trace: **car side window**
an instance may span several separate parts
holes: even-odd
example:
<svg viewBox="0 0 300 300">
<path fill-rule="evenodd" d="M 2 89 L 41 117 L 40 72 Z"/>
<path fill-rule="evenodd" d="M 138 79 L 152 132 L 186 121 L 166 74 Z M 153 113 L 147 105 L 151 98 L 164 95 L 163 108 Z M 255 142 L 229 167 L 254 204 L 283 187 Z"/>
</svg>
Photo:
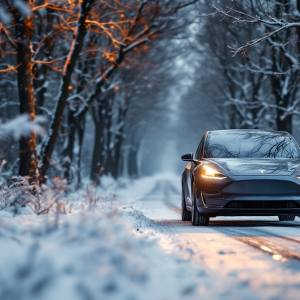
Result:
<svg viewBox="0 0 300 300">
<path fill-rule="evenodd" d="M 195 159 L 198 159 L 199 161 L 200 158 L 202 145 L 204 140 L 204 138 L 203 136 L 196 151 L 195 155 Z"/>
</svg>

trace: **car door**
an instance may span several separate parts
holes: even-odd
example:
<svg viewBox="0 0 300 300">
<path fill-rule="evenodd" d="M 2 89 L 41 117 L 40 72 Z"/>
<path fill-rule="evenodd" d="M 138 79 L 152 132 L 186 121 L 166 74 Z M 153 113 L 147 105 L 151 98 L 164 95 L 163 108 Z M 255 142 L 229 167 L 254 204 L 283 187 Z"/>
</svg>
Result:
<svg viewBox="0 0 300 300">
<path fill-rule="evenodd" d="M 195 162 L 190 162 L 188 166 L 186 167 L 187 171 L 187 181 L 186 190 L 187 188 L 186 194 L 187 206 L 191 206 L 192 204 L 192 174 L 194 169 L 197 165 L 197 163 Z M 205 135 L 204 135 L 201 140 L 199 144 L 195 154 L 194 153 L 194 158 L 196 161 L 200 161 L 201 157 L 202 150 L 205 138 Z"/>
</svg>

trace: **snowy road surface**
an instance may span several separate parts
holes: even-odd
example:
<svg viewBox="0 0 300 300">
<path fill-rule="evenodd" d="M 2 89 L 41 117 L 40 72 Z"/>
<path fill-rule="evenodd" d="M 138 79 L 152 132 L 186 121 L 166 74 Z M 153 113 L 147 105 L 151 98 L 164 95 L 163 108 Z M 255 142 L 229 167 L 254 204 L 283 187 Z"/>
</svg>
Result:
<svg viewBox="0 0 300 300">
<path fill-rule="evenodd" d="M 223 295 L 222 299 L 300 299 L 300 219 L 297 217 L 295 222 L 279 222 L 277 217 L 224 217 L 212 218 L 208 227 L 193 227 L 190 222 L 181 222 L 180 205 L 181 195 L 179 178 L 161 177 L 152 182 L 152 189 L 143 197 L 134 201 L 133 205 L 140 210 L 149 218 L 155 220 L 162 233 L 163 237 L 160 243 L 167 251 L 178 252 L 187 259 L 192 261 L 195 268 L 199 268 L 204 275 L 199 277 L 199 284 L 213 297 L 218 298 Z"/>
<path fill-rule="evenodd" d="M 180 177 L 166 174 L 137 180 L 124 179 L 116 182 L 110 178 L 102 179 L 103 184 L 93 195 L 83 191 L 66 194 L 66 214 L 51 213 L 37 216 L 29 205 L 20 209 L 20 213 L 16 214 L 9 209 L 0 211 L 0 300 L 127 300 L 187 300 L 210 299 L 225 300 L 240 299 L 244 300 L 263 299 L 300 299 L 300 222 L 282 223 L 271 217 L 213 218 L 208 227 L 193 227 L 190 222 L 182 222 L 180 215 Z M 96 206 L 92 199 L 100 199 Z"/>
</svg>

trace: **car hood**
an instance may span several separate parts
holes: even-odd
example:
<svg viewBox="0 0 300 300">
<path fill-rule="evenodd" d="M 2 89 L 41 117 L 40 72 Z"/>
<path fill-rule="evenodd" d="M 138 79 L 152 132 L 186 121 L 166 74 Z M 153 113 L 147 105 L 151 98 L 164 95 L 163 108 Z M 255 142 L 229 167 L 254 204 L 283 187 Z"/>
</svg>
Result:
<svg viewBox="0 0 300 300">
<path fill-rule="evenodd" d="M 262 175 L 260 176 L 269 175 L 289 175 L 293 174 L 295 170 L 299 167 L 300 163 L 300 159 L 255 159 L 231 158 L 211 158 L 205 160 L 215 163 L 233 175 Z"/>
</svg>

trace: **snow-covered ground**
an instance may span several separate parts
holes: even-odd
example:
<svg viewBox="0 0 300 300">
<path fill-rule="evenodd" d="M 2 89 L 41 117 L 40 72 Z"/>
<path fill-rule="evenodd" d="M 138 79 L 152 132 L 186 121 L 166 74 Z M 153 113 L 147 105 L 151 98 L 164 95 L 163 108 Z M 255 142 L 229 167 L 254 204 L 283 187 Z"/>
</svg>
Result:
<svg viewBox="0 0 300 300">
<path fill-rule="evenodd" d="M 94 196 L 92 203 L 85 200 L 87 195 L 83 192 L 68 194 L 67 214 L 38 216 L 32 213 L 30 208 L 23 209 L 21 214 L 15 216 L 9 211 L 0 211 L 0 299 L 48 300 L 91 299 L 141 300 L 152 299 L 164 300 L 175 299 L 298 299 L 300 287 L 300 226 L 299 219 L 292 224 L 276 222 L 276 218 L 222 218 L 212 219 L 209 227 L 194 227 L 188 222 L 181 222 L 180 217 L 180 177 L 169 174 L 162 174 L 157 176 L 135 180 L 122 179 L 117 183 L 108 178 L 102 178 L 102 187 L 88 194 L 90 199 Z"/>
<path fill-rule="evenodd" d="M 124 203 L 125 198 L 134 200 L 144 195 L 151 186 L 151 182 L 147 184 L 142 180 L 131 183 L 126 181 L 129 187 L 119 189 L 111 180 L 106 180 L 106 190 L 100 189 L 95 193 L 101 193 L 105 196 L 99 201 L 97 209 L 90 210 L 88 205 L 82 209 L 82 196 L 73 194 L 68 197 L 75 197 L 72 211 L 66 215 L 34 215 L 30 209 L 24 209 L 23 213 L 15 216 L 10 212 L 0 211 L 0 267 L 0 299 L 56 300 L 95 299 L 180 299 L 184 297 L 191 300 L 196 292 L 197 282 L 194 278 L 195 273 L 190 272 L 190 263 L 177 256 L 168 255 L 157 243 L 160 237 L 154 222 L 145 217 L 141 212 Z M 138 189 L 141 183 L 143 188 Z"/>
</svg>

